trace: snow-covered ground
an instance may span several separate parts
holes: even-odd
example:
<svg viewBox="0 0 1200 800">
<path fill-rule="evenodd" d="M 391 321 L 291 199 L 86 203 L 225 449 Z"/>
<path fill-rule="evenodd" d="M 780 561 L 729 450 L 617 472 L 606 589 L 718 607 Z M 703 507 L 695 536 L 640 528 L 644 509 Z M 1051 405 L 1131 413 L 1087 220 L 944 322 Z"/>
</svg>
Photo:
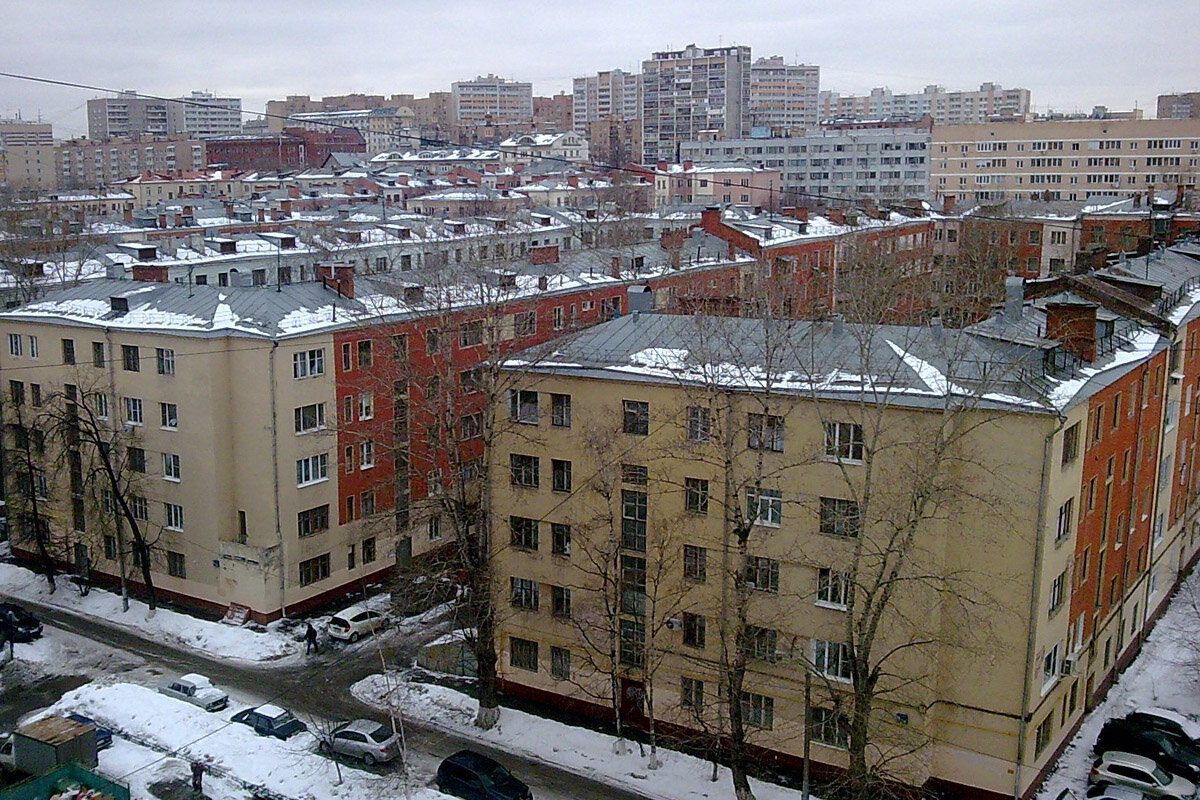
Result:
<svg viewBox="0 0 1200 800">
<path fill-rule="evenodd" d="M 13 660 L 5 664 L 0 672 L 0 691 L 43 680 L 51 676 L 82 676 L 95 677 L 129 670 L 144 663 L 138 657 L 106 646 L 69 632 L 47 627 L 43 636 L 29 643 L 13 644 Z M 3 651 L 3 658 L 8 659 L 7 646 Z"/>
<path fill-rule="evenodd" d="M 708 798 L 731 798 L 733 794 L 729 771 L 723 767 L 719 769 L 717 782 L 711 782 L 711 763 L 680 752 L 659 749 L 660 768 L 648 770 L 648 756 L 641 756 L 636 744 L 631 744 L 627 755 L 614 755 L 612 736 L 546 719 L 508 708 L 503 709 L 500 722 L 491 730 L 483 731 L 473 726 L 476 701 L 461 692 L 435 685 L 407 682 L 394 675 L 376 674 L 356 683 L 351 690 L 355 698 L 385 710 L 392 699 L 403 714 L 471 739 L 606 783 L 668 800 L 702 800 Z M 751 780 L 757 800 L 799 800 L 800 792 L 755 780 Z"/>
<path fill-rule="evenodd" d="M 257 735 L 250 727 L 230 722 L 228 712 L 210 714 L 190 705 L 156 693 L 151 689 L 127 683 L 89 684 L 64 695 L 52 711 L 83 713 L 113 728 L 119 738 L 114 747 L 100 754 L 100 772 L 143 788 L 159 779 L 190 776 L 189 762 L 199 761 L 211 766 L 216 774 L 208 778 L 231 792 L 207 790 L 210 797 L 243 797 L 242 785 L 261 786 L 298 800 L 340 798 L 403 797 L 407 791 L 400 770 L 374 774 L 342 764 L 339 768 L 333 761 L 316 753 L 316 738 L 310 733 L 301 733 L 285 741 Z M 435 800 L 446 797 L 431 788 L 413 785 L 407 788 L 412 800 Z M 120 740 L 120 736 L 132 738 L 137 744 Z M 134 796 L 150 797 L 148 791 Z"/>
<path fill-rule="evenodd" d="M 1082 798 L 1093 758 L 1092 747 L 1105 721 L 1114 717 L 1122 717 L 1139 706 L 1171 709 L 1194 719 L 1200 718 L 1200 616 L 1200 570 L 1187 579 L 1145 643 L 1139 656 L 1111 688 L 1105 700 L 1086 718 L 1077 735 L 1066 749 L 1038 796 L 1040 800 L 1055 800 L 1063 789 L 1069 789 Z"/>
</svg>

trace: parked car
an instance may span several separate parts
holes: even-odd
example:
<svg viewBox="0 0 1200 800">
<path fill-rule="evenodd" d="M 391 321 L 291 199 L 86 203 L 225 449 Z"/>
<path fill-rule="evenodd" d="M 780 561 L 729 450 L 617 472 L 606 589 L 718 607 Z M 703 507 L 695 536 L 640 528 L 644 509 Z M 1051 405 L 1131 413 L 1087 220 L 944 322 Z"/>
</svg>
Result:
<svg viewBox="0 0 1200 800">
<path fill-rule="evenodd" d="M 319 742 L 319 750 L 324 754 L 337 753 L 361 759 L 366 766 L 389 761 L 401 753 L 400 736 L 389 727 L 370 720 L 359 719 L 339 724 Z"/>
<path fill-rule="evenodd" d="M 1148 800 L 1147 795 L 1140 791 L 1132 788 L 1104 783 L 1100 783 L 1089 787 L 1086 793 L 1087 800 Z"/>
<path fill-rule="evenodd" d="M 1189 780 L 1166 771 L 1153 760 L 1143 756 L 1117 751 L 1110 751 L 1102 754 L 1093 764 L 1089 777 L 1089 784 L 1109 783 L 1133 788 L 1155 797 L 1179 798 L 1179 800 L 1191 800 L 1196 790 L 1196 785 Z"/>
<path fill-rule="evenodd" d="M 18 642 L 29 642 L 41 636 L 43 632 L 43 625 L 31 613 L 21 606 L 10 602 L 0 602 L 0 625 L 7 628 L 13 641 Z"/>
<path fill-rule="evenodd" d="M 384 616 L 379 612 L 369 610 L 361 606 L 355 605 L 334 614 L 327 626 L 329 636 L 337 639 L 346 640 L 352 643 L 357 642 L 362 636 L 371 634 L 382 628 L 384 623 Z"/>
<path fill-rule="evenodd" d="M 193 704 L 211 712 L 225 709 L 228 705 L 229 698 L 226 693 L 214 687 L 209 679 L 199 674 L 189 673 L 159 687 L 158 691 L 163 694 Z"/>
<path fill-rule="evenodd" d="M 485 755 L 469 750 L 463 750 L 444 759 L 438 768 L 436 781 L 439 791 L 467 800 L 532 800 L 532 793 L 527 785 L 512 775 L 507 768 Z"/>
<path fill-rule="evenodd" d="M 14 743 L 12 732 L 6 732 L 0 735 L 0 769 L 7 771 L 15 771 Z"/>
<path fill-rule="evenodd" d="M 1094 752 L 1123 751 L 1151 758 L 1166 770 L 1192 780 L 1200 776 L 1200 749 L 1185 738 L 1136 720 L 1110 719 L 1104 725 L 1095 743 Z"/>
<path fill-rule="evenodd" d="M 99 724 L 94 720 L 81 714 L 75 713 L 71 713 L 66 716 L 72 720 L 86 725 L 90 725 L 94 727 L 96 731 L 96 744 L 97 750 L 102 750 L 113 745 L 113 735 L 111 730 Z"/>
<path fill-rule="evenodd" d="M 1176 712 L 1160 708 L 1145 708 L 1136 710 L 1125 716 L 1127 721 L 1134 722 L 1159 729 L 1183 738 L 1189 742 L 1200 746 L 1200 724 Z"/>
<path fill-rule="evenodd" d="M 260 735 L 267 735 L 286 740 L 291 736 L 307 730 L 307 725 L 295 717 L 291 712 L 276 706 L 267 704 L 254 708 L 249 708 L 238 712 L 232 716 L 231 721 L 251 726 Z"/>
</svg>

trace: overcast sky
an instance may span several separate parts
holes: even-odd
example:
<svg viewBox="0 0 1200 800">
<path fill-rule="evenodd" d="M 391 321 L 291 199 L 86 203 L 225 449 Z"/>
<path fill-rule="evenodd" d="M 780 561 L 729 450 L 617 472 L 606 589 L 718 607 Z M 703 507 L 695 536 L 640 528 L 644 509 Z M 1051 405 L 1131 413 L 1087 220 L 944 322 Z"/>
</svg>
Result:
<svg viewBox="0 0 1200 800">
<path fill-rule="evenodd" d="M 459 0 L 455 2 L 264 0 L 191 2 L 127 0 L 5 0 L 0 36 L 0 71 L 167 96 L 202 90 L 243 98 L 243 109 L 261 112 L 267 101 L 291 94 L 414 93 L 448 90 L 451 82 L 489 73 L 533 82 L 535 95 L 570 90 L 572 78 L 611 68 L 637 70 L 652 51 L 727 44 L 750 44 L 755 57 L 774 55 L 821 66 L 821 89 L 860 94 L 877 85 L 908 93 L 935 82 L 951 89 L 976 89 L 984 81 L 1030 89 L 1035 110 L 1086 111 L 1099 104 L 1122 110 L 1137 106 L 1153 117 L 1158 93 L 1200 90 L 1200 3 L 1195 0 L 770 0 L 561 0 L 555 3 L 526 0 Z M 103 93 L 0 78 L 0 116 L 51 121 L 59 137 L 86 133 L 85 103 Z"/>
</svg>

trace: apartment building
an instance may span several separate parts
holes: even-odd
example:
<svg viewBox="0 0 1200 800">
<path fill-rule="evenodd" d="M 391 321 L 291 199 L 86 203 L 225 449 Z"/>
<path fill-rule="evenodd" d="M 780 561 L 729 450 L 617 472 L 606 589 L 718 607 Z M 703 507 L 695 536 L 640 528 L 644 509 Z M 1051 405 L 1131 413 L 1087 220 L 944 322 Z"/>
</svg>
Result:
<svg viewBox="0 0 1200 800">
<path fill-rule="evenodd" d="M 991 82 L 981 84 L 979 91 L 948 91 L 940 85 L 928 85 L 921 93 L 895 94 L 886 87 L 876 87 L 867 95 L 841 95 L 832 91 L 820 92 L 819 101 L 821 120 L 852 119 L 881 119 L 899 117 L 915 120 L 928 115 L 939 125 L 977 124 L 998 118 L 1022 117 L 1030 112 L 1030 93 L 1028 89 L 1005 89 Z"/>
<path fill-rule="evenodd" d="M 1156 115 L 1158 119 L 1191 119 L 1200 118 L 1200 92 L 1186 92 L 1171 94 L 1159 95 L 1157 99 L 1157 111 Z"/>
<path fill-rule="evenodd" d="M 739 591 L 747 598 L 741 649 L 749 666 L 738 701 L 754 762 L 797 773 L 802 769 L 806 671 L 812 671 L 813 774 L 830 776 L 847 767 L 849 701 L 864 644 L 849 618 L 864 613 L 875 572 L 853 553 L 881 551 L 888 526 L 907 519 L 919 433 L 951 415 L 973 467 L 942 485 L 939 512 L 913 522 L 927 548 L 897 567 L 902 574 L 956 575 L 954 592 L 910 582 L 883 615 L 869 667 L 883 666 L 887 695 L 870 716 L 869 735 L 880 751 L 907 754 L 888 764 L 890 776 L 956 798 L 1030 797 L 1083 718 L 1126 664 L 1197 557 L 1197 480 L 1191 459 L 1200 367 L 1182 356 L 1200 326 L 1200 262 L 1172 251 L 1146 267 L 1158 299 L 1138 301 L 1128 274 L 1118 270 L 1008 286 L 1008 299 L 994 317 L 959 332 L 933 326 L 858 326 L 839 321 L 770 327 L 751 319 L 633 315 L 590 329 L 557 349 L 554 364 L 514 364 L 511 430 L 502 434 L 491 476 L 496 507 L 493 546 L 501 677 L 505 692 L 608 719 L 613 674 L 624 724 L 646 727 L 650 686 L 657 732 L 698 743 L 722 739 L 729 707 L 721 652 L 737 648 Z M 878 493 L 868 500 L 859 490 L 869 474 Z M 615 664 L 607 655 L 605 630 L 617 641 Z"/>
<path fill-rule="evenodd" d="M 536 127 L 545 126 L 549 131 L 561 133 L 571 132 L 574 128 L 573 119 L 573 95 L 562 92 L 549 96 L 536 96 L 532 97 L 533 121 Z"/>
<path fill-rule="evenodd" d="M 16 146 L 53 145 L 52 125 L 48 123 L 35 122 L 18 119 L 0 119 L 0 149 Z"/>
<path fill-rule="evenodd" d="M 655 208 L 679 204 L 694 204 L 705 205 L 734 203 L 776 210 L 780 207 L 780 173 L 776 170 L 736 163 L 694 163 L 686 161 L 682 164 L 659 164 L 655 172 Z"/>
<path fill-rule="evenodd" d="M 165 136 L 171 133 L 167 101 L 137 96 L 136 91 L 119 92 L 116 98 L 96 98 L 87 101 L 88 139 L 96 141 L 138 135 Z"/>
<path fill-rule="evenodd" d="M 657 52 L 642 64 L 643 85 L 642 96 L 643 164 L 661 160 L 676 162 L 680 143 L 698 138 L 701 131 L 718 130 L 724 137 L 733 138 L 746 134 L 745 112 L 749 94 L 751 50 L 749 46 L 703 48 L 692 44 L 681 50 Z"/>
<path fill-rule="evenodd" d="M 308 112 L 291 114 L 288 123 L 307 131 L 344 133 L 350 130 L 357 131 L 363 138 L 367 152 L 374 153 L 396 149 L 416 144 L 412 133 L 415 117 L 413 110 L 407 107 L 381 107 L 376 109 Z"/>
<path fill-rule="evenodd" d="M 936 199 L 950 196 L 969 201 L 995 201 L 1029 199 L 1082 200 L 1098 194 L 1120 198 L 1146 195 L 1151 188 L 1173 195 L 1177 186 L 1194 186 L 1200 166 L 1200 120 L 1077 120 L 1034 122 L 1003 122 L 974 125 L 934 125 L 931 144 L 931 192 Z"/>
<path fill-rule="evenodd" d="M 168 132 L 173 133 L 184 133 L 198 139 L 237 135 L 242 133 L 242 98 L 216 96 L 209 92 L 193 91 L 187 96 L 176 98 L 167 104 L 168 118 Z"/>
<path fill-rule="evenodd" d="M 774 138 L 744 138 L 685 142 L 680 147 L 680 158 L 695 161 L 737 161 L 780 172 L 785 204 L 795 204 L 809 197 L 829 196 L 840 199 L 887 199 L 926 198 L 929 193 L 931 129 L 921 126 L 895 126 L 886 128 L 846 129 L 821 129 L 805 135 Z"/>
<path fill-rule="evenodd" d="M 589 164 L 589 146 L 587 140 L 572 131 L 559 133 L 525 133 L 510 137 L 499 143 L 501 157 L 510 164 L 522 163 L 527 164 L 544 159 L 559 163 L 564 170 L 573 164 L 584 165 Z"/>
<path fill-rule="evenodd" d="M 268 131 L 277 133 L 290 124 L 287 119 L 294 114 L 357 110 L 368 110 L 389 105 L 404 105 L 403 99 L 407 98 L 411 99 L 411 95 L 394 95 L 390 98 L 380 95 L 351 94 L 314 99 L 306 95 L 289 95 L 283 100 L 269 100 L 266 107 Z"/>
<path fill-rule="evenodd" d="M 56 148 L 53 144 L 23 144 L 0 147 L 0 187 L 24 194 L 36 194 L 54 190 L 59 185 L 55 162 Z"/>
<path fill-rule="evenodd" d="M 529 123 L 533 117 L 532 83 L 508 79 L 489 74 L 467 81 L 452 82 L 451 89 L 453 118 L 455 123 L 461 126 L 480 125 L 491 123 Z"/>
<path fill-rule="evenodd" d="M 619 69 L 599 71 L 596 75 L 573 78 L 573 118 L 575 131 L 582 136 L 589 137 L 589 125 L 604 120 L 613 119 L 623 121 L 639 119 L 642 112 L 641 73 L 629 73 Z"/>
<path fill-rule="evenodd" d="M 784 134 L 816 127 L 820 119 L 818 106 L 819 70 L 818 65 L 788 64 L 780 55 L 757 59 L 751 64 L 746 125 L 750 128 L 764 127 Z"/>
<path fill-rule="evenodd" d="M 55 147 L 55 169 L 56 189 L 94 188 L 108 185 L 146 171 L 200 170 L 206 166 L 205 143 L 200 140 L 184 137 L 134 137 L 127 139 L 115 139 L 104 141 L 79 139 L 63 142 Z"/>
</svg>

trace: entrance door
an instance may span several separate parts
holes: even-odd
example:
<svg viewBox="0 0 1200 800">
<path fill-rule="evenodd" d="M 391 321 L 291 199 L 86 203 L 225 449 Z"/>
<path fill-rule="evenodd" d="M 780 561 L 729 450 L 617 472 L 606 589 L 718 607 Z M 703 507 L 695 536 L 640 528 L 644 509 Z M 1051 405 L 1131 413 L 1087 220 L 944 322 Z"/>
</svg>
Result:
<svg viewBox="0 0 1200 800">
<path fill-rule="evenodd" d="M 645 690 L 644 683 L 627 678 L 622 678 L 620 683 L 621 695 L 620 710 L 623 724 L 634 728 L 645 729 L 649 726 L 645 711 Z"/>
</svg>

